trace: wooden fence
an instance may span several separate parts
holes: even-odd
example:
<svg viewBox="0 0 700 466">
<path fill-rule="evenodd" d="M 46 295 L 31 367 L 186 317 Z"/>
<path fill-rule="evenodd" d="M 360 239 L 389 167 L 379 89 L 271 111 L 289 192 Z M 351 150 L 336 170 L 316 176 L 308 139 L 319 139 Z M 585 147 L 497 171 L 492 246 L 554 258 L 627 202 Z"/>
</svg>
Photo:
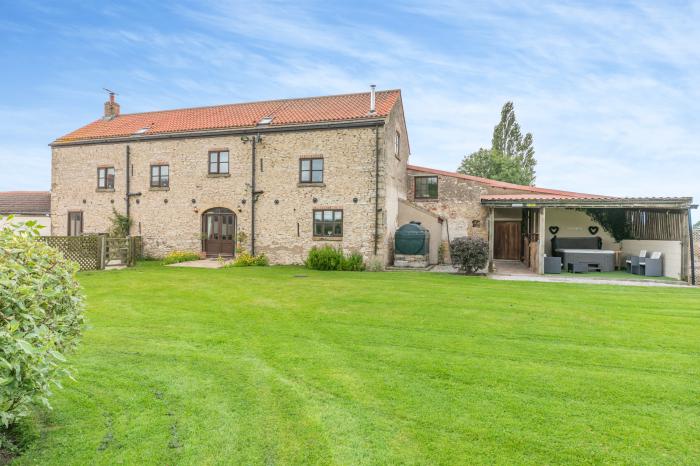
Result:
<svg viewBox="0 0 700 466">
<path fill-rule="evenodd" d="M 142 255 L 142 237 L 110 238 L 103 235 L 85 235 L 83 236 L 46 236 L 38 238 L 60 251 L 66 258 L 79 264 L 80 270 L 99 270 L 111 265 L 120 265 L 133 266 Z"/>
</svg>

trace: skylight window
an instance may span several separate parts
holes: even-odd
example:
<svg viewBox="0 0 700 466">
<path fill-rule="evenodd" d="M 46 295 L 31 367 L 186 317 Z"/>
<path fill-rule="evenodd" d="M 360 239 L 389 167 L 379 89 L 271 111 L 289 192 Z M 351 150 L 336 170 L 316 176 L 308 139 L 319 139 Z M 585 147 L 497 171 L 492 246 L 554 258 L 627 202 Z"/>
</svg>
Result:
<svg viewBox="0 0 700 466">
<path fill-rule="evenodd" d="M 268 125 L 272 122 L 273 118 L 274 117 L 266 116 L 264 117 L 262 117 L 259 122 L 258 125 Z"/>
<path fill-rule="evenodd" d="M 143 127 L 134 132 L 134 134 L 143 134 L 149 130 L 151 128 L 149 127 Z"/>
</svg>

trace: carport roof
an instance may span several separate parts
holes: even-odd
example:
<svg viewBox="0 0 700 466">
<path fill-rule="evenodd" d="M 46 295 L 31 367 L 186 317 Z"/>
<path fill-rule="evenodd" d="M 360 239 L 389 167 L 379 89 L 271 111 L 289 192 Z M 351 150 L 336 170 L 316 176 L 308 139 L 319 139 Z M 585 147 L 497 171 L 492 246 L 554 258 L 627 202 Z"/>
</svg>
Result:
<svg viewBox="0 0 700 466">
<path fill-rule="evenodd" d="M 497 207 L 559 207 L 582 208 L 621 208 L 644 209 L 681 209 L 696 208 L 697 206 L 692 204 L 692 197 L 622 197 L 600 196 L 591 197 L 579 196 L 571 196 L 555 194 L 492 194 L 481 196 L 481 204 Z"/>
</svg>

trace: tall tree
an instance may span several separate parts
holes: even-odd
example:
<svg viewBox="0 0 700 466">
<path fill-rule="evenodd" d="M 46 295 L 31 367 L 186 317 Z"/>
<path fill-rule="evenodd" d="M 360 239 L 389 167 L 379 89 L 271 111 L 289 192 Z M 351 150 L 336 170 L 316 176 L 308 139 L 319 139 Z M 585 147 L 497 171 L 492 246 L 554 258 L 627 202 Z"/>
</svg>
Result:
<svg viewBox="0 0 700 466">
<path fill-rule="evenodd" d="M 531 132 L 523 136 L 516 118 L 512 102 L 507 102 L 502 108 L 500 121 L 494 128 L 491 149 L 481 149 L 465 157 L 457 171 L 461 173 L 524 185 L 533 185 L 535 180 L 535 169 L 536 161 L 534 155 L 533 138 Z"/>
</svg>

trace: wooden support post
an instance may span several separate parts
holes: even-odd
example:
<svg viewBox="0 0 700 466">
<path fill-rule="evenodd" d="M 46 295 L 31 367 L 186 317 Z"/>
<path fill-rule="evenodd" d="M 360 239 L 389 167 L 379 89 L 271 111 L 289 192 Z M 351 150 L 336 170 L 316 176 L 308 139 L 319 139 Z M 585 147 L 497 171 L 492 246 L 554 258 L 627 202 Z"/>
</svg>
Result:
<svg viewBox="0 0 700 466">
<path fill-rule="evenodd" d="M 538 220 L 538 237 L 537 272 L 539 274 L 544 274 L 544 262 L 546 230 L 546 208 L 542 207 L 539 211 Z"/>
<path fill-rule="evenodd" d="M 685 210 L 679 217 L 681 236 L 681 280 L 690 283 L 691 282 L 690 273 L 691 254 L 693 254 L 690 244 L 690 238 L 691 230 L 689 227 L 689 211 Z"/>
<path fill-rule="evenodd" d="M 495 236 L 494 232 L 495 224 L 495 207 L 489 207 L 488 226 L 488 239 L 489 251 L 488 270 L 491 274 L 494 270 L 494 240 Z"/>
</svg>

